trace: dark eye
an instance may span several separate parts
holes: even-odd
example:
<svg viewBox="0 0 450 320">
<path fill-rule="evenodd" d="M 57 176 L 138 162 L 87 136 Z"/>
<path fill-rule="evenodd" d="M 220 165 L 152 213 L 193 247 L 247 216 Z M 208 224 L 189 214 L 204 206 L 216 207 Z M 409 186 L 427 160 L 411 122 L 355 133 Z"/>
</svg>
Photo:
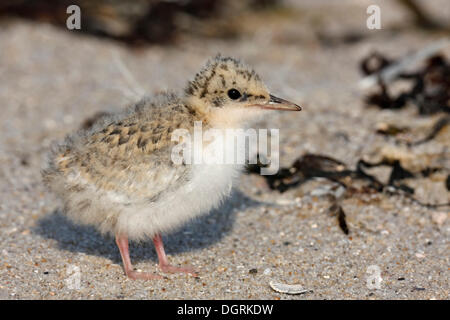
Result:
<svg viewBox="0 0 450 320">
<path fill-rule="evenodd" d="M 235 100 L 241 97 L 241 93 L 237 90 L 235 89 L 231 89 L 228 91 L 228 95 L 231 99 Z"/>
</svg>

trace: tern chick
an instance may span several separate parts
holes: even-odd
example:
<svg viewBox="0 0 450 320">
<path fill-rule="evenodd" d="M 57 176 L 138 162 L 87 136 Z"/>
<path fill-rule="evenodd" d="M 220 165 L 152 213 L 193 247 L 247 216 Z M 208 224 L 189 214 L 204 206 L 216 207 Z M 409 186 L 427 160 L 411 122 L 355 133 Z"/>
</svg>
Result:
<svg viewBox="0 0 450 320">
<path fill-rule="evenodd" d="M 171 150 L 178 143 L 170 138 L 177 128 L 193 132 L 195 121 L 201 121 L 203 128 L 242 128 L 266 109 L 300 111 L 299 106 L 270 94 L 261 79 L 252 69 L 235 59 L 219 55 L 208 62 L 188 85 L 182 95 L 162 94 L 152 99 L 145 98 L 125 111 L 102 118 L 90 128 L 70 135 L 50 153 L 47 167 L 43 171 L 44 182 L 65 202 L 63 212 L 76 223 L 94 225 L 101 233 L 114 235 L 122 258 L 125 274 L 131 279 L 153 279 L 161 276 L 151 273 L 135 271 L 130 260 L 128 245 L 129 240 L 141 241 L 149 238 L 153 239 L 160 265 L 162 272 L 182 272 L 196 275 L 190 267 L 177 267 L 169 265 L 164 249 L 161 235 L 218 206 L 229 193 L 233 181 L 239 173 L 242 165 L 230 164 L 175 164 L 171 157 Z"/>
</svg>

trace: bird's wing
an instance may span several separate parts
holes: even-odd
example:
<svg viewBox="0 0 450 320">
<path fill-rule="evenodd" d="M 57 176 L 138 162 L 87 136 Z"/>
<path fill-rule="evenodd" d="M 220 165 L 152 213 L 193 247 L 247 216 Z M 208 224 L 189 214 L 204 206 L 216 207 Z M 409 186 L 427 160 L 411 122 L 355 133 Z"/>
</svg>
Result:
<svg viewBox="0 0 450 320">
<path fill-rule="evenodd" d="M 171 126 L 147 122 L 143 123 L 128 121 L 128 123 L 113 123 L 87 137 L 82 146 L 76 150 L 67 150 L 68 154 L 62 154 L 60 164 L 67 172 L 76 172 L 76 176 L 79 176 L 79 183 L 86 183 L 94 185 L 97 189 L 116 193 L 125 199 L 124 201 L 133 200 L 151 201 L 165 191 L 176 188 L 188 179 L 191 170 L 189 166 L 175 164 L 171 158 L 171 150 L 175 143 L 171 141 Z"/>
</svg>

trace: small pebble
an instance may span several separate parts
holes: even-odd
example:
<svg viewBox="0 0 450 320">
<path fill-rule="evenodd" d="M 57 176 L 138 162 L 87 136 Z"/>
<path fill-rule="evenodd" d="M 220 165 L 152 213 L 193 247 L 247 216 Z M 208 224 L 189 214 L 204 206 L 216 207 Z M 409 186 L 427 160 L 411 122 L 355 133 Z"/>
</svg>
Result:
<svg viewBox="0 0 450 320">
<path fill-rule="evenodd" d="M 439 226 L 442 226 L 447 218 L 448 214 L 449 213 L 443 212 L 432 212 L 431 217 L 432 221 Z"/>
<path fill-rule="evenodd" d="M 253 268 L 249 270 L 249 274 L 257 274 L 257 272 L 258 272 L 256 268 Z"/>
</svg>

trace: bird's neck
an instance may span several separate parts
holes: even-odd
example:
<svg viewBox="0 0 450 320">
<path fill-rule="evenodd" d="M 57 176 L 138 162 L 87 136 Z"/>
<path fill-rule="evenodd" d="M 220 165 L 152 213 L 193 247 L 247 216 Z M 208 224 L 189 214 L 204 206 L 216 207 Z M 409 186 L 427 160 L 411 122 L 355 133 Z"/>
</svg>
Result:
<svg viewBox="0 0 450 320">
<path fill-rule="evenodd" d="M 223 108 L 211 106 L 207 104 L 202 100 L 194 96 L 186 98 L 185 103 L 195 114 L 196 121 L 200 121 L 210 127 L 215 128 L 221 129 L 234 128 L 241 128 L 246 127 L 249 120 L 248 112 L 240 108 Z"/>
</svg>

